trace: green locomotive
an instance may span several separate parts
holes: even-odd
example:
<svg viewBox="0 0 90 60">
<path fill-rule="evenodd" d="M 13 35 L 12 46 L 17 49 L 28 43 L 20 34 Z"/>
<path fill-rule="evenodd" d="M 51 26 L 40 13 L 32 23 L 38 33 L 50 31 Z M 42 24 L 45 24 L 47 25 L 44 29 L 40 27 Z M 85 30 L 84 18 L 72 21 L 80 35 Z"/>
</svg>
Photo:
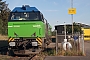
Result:
<svg viewBox="0 0 90 60">
<path fill-rule="evenodd" d="M 39 47 L 43 48 L 47 47 L 45 46 L 50 43 L 51 39 L 51 29 L 52 29 L 50 25 L 44 17 L 42 13 L 35 7 L 31 7 L 28 5 L 24 5 L 21 7 L 15 7 L 10 13 L 9 19 L 8 22 L 8 38 L 9 38 L 8 40 L 9 44 L 9 48 L 8 48 L 10 52 L 11 50 L 15 53 L 13 54 L 18 53 L 25 54 L 25 51 L 34 48 L 32 47 L 36 48 L 40 48 Z M 24 52 L 19 52 L 22 51 Z"/>
</svg>

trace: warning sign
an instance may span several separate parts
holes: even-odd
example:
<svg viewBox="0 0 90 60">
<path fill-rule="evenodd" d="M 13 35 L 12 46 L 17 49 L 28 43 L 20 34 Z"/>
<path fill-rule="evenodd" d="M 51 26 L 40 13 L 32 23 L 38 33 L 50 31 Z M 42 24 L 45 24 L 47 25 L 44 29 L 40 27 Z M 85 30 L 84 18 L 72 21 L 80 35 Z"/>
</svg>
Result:
<svg viewBox="0 0 90 60">
<path fill-rule="evenodd" d="M 76 14 L 76 8 L 69 8 L 68 10 L 68 14 Z"/>
</svg>

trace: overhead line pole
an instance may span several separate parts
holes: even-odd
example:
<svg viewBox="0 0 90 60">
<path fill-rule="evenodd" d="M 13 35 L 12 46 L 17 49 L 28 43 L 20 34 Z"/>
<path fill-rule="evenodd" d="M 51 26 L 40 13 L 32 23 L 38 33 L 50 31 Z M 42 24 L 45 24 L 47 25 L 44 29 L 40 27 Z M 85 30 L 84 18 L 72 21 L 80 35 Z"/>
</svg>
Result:
<svg viewBox="0 0 90 60">
<path fill-rule="evenodd" d="M 66 40 L 66 25 L 64 21 L 64 26 L 65 38 Z"/>
<path fill-rule="evenodd" d="M 73 36 L 73 14 L 71 14 L 72 24 L 72 38 Z M 71 0 L 71 8 L 73 8 L 73 0 Z"/>
<path fill-rule="evenodd" d="M 58 53 L 58 41 L 57 36 L 58 38 L 57 34 L 57 30 L 55 30 L 56 34 L 56 56 Z"/>
</svg>

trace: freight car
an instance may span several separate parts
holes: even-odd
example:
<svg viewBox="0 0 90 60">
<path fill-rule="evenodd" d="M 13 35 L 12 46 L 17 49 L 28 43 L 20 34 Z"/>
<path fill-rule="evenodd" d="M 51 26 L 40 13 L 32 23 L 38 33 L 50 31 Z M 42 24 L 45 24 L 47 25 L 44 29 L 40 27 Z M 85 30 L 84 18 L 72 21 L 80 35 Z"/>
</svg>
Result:
<svg viewBox="0 0 90 60">
<path fill-rule="evenodd" d="M 42 49 L 46 48 L 46 46 L 47 44 L 48 46 L 51 41 L 51 29 L 52 29 L 50 25 L 44 17 L 42 13 L 35 7 L 31 7 L 28 5 L 22 5 L 22 7 L 15 7 L 10 13 L 10 14 L 8 22 L 8 38 L 9 38 L 8 40 L 9 46 L 8 48 L 9 52 L 10 55 L 11 51 L 15 54 L 26 54 L 26 51 L 32 49 L 33 52 L 33 48 L 36 49 Z"/>
</svg>

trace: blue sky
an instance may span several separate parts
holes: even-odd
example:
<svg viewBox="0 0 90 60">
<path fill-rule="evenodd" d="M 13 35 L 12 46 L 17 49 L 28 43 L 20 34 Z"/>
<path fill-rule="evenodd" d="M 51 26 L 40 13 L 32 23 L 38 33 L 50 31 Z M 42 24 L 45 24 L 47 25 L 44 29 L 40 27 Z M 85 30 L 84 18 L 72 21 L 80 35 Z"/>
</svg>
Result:
<svg viewBox="0 0 90 60">
<path fill-rule="evenodd" d="M 68 25 L 69 22 L 71 25 L 72 22 L 71 17 L 72 16 L 68 14 L 68 10 L 71 6 L 71 0 L 4 0 L 2 1 L 6 1 L 6 3 L 10 4 L 8 6 L 11 10 L 15 7 L 17 6 L 21 6 L 25 4 L 28 5 L 32 6 L 33 7 L 37 7 L 44 15 L 44 16 L 48 21 L 51 25 L 54 30 L 54 26 L 57 24 L 64 24 L 65 21 Z M 90 0 L 73 0 L 73 7 L 76 8 L 77 12 L 73 17 L 74 17 L 74 22 L 79 22 L 83 23 L 88 24 L 90 25 Z"/>
</svg>

